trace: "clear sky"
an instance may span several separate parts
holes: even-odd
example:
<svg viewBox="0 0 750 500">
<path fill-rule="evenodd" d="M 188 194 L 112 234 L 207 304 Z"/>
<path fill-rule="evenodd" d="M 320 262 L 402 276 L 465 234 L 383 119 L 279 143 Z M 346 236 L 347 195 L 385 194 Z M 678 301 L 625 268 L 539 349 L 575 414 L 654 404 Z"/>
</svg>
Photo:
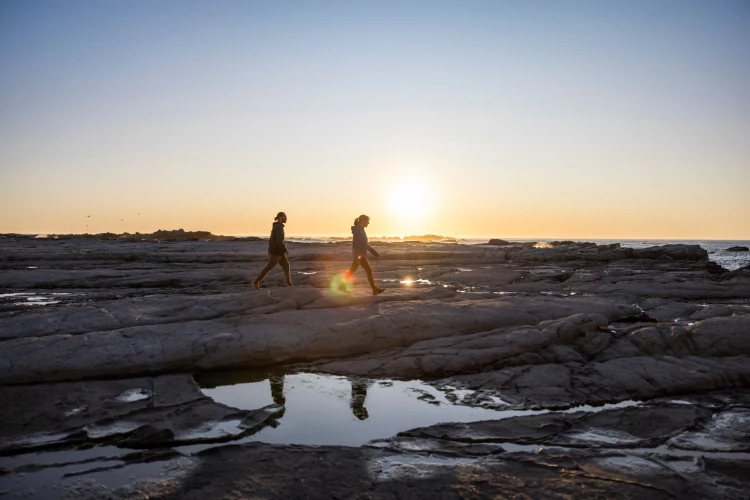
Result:
<svg viewBox="0 0 750 500">
<path fill-rule="evenodd" d="M 370 235 L 438 234 L 463 237 L 750 239 L 750 2 L 742 0 L 400 1 L 167 1 L 3 0 L 0 4 L 0 232 L 46 233 L 151 232 L 157 229 L 209 230 L 216 234 L 266 235 L 277 210 L 288 213 L 287 235 L 344 235 L 357 214 L 371 215 Z"/>
</svg>

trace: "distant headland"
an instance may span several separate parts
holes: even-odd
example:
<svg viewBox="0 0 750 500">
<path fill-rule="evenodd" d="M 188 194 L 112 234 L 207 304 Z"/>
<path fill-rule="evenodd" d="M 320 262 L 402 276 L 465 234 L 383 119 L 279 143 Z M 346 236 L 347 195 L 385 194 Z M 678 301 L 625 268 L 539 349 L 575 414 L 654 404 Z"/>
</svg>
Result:
<svg viewBox="0 0 750 500">
<path fill-rule="evenodd" d="M 26 234 L 12 233 L 0 234 L 1 237 L 24 239 L 91 239 L 129 241 L 162 241 L 257 241 L 268 238 L 256 236 L 247 236 L 243 237 L 216 235 L 208 231 L 187 231 L 183 229 L 165 230 L 160 229 L 152 233 L 128 232 L 121 233 L 103 232 L 105 233 L 63 234 L 44 233 L 38 234 Z M 448 243 L 461 241 L 455 238 L 431 234 L 411 235 L 403 237 L 395 236 L 370 237 L 371 241 L 406 242 L 435 242 Z M 330 237 L 325 238 L 333 242 L 338 241 L 350 241 L 352 237 Z"/>
<path fill-rule="evenodd" d="M 13 233 L 0 235 L 9 238 L 36 239 L 40 238 L 57 239 L 91 239 L 110 240 L 133 241 L 258 241 L 264 238 L 254 236 L 242 237 L 215 235 L 208 231 L 186 231 L 182 229 L 170 230 L 164 230 L 160 229 L 152 233 L 139 233 L 141 232 L 130 233 L 126 232 L 118 234 L 109 232 L 94 234 L 84 233 L 86 234 L 21 234 Z"/>
</svg>

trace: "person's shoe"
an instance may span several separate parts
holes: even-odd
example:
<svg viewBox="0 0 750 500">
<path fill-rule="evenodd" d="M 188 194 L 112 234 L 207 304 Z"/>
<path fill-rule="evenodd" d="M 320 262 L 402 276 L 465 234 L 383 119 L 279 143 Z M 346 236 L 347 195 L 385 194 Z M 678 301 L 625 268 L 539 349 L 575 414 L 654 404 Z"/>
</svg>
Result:
<svg viewBox="0 0 750 500">
<path fill-rule="evenodd" d="M 255 290 L 259 290 L 261 289 L 260 285 L 257 281 L 253 281 L 251 284 Z"/>
<path fill-rule="evenodd" d="M 294 283 L 289 282 L 287 283 L 286 284 L 287 287 L 291 287 L 294 286 Z"/>
<path fill-rule="evenodd" d="M 386 289 L 375 287 L 373 289 L 373 293 L 374 297 L 376 295 L 382 294 L 385 290 Z"/>
<path fill-rule="evenodd" d="M 344 283 L 340 283 L 338 287 L 338 290 L 341 292 L 345 293 L 349 293 L 349 291 L 345 284 Z"/>
</svg>

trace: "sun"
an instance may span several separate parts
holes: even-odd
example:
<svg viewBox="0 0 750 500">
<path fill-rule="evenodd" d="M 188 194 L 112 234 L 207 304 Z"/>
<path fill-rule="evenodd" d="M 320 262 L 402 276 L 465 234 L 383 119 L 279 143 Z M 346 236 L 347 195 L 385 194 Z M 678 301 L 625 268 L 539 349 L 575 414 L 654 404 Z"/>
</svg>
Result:
<svg viewBox="0 0 750 500">
<path fill-rule="evenodd" d="M 389 190 L 387 202 L 389 209 L 395 217 L 404 220 L 412 220 L 424 217 L 429 212 L 430 204 L 429 193 L 425 186 L 418 181 L 414 180 L 405 180 L 399 182 Z"/>
</svg>

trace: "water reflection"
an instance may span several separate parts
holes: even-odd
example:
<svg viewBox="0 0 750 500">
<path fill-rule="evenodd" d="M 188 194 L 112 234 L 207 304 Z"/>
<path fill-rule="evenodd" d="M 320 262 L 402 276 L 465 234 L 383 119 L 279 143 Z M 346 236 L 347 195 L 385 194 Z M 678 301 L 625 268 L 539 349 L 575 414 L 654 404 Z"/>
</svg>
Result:
<svg viewBox="0 0 750 500">
<path fill-rule="evenodd" d="M 455 404 L 451 401 L 454 389 L 448 387 L 440 389 L 420 381 L 375 380 L 366 378 L 335 376 L 310 373 L 282 374 L 263 374 L 257 373 L 207 374 L 195 376 L 203 393 L 219 403 L 245 410 L 261 408 L 270 404 L 284 404 L 285 411 L 278 417 L 277 425 L 267 427 L 237 442 L 258 441 L 273 443 L 321 445 L 325 444 L 358 446 L 373 439 L 388 438 L 402 431 L 446 421 L 460 422 L 493 419 L 525 413 L 521 411 L 503 411 Z"/>
<path fill-rule="evenodd" d="M 370 384 L 369 382 L 359 379 L 351 379 L 351 398 L 350 405 L 353 415 L 360 420 L 365 420 L 370 416 L 364 405 L 367 395 L 367 391 Z"/>
<path fill-rule="evenodd" d="M 286 401 L 284 394 L 284 375 L 278 376 L 279 375 L 269 377 L 270 387 L 271 391 L 271 395 L 274 403 L 280 405 L 285 405 Z"/>
</svg>

